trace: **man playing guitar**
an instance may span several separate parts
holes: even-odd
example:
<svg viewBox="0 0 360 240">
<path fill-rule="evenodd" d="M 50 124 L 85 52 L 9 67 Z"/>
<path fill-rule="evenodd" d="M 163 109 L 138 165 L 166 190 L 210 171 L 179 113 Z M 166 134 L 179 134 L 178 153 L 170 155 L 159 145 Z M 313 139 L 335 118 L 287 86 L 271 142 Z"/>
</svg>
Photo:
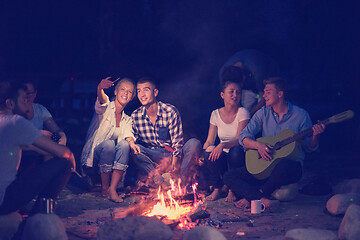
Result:
<svg viewBox="0 0 360 240">
<path fill-rule="evenodd" d="M 281 159 L 274 167 L 269 176 L 264 179 L 257 178 L 248 171 L 246 167 L 232 170 L 225 174 L 223 181 L 235 194 L 241 200 L 235 204 L 239 207 L 248 207 L 250 200 L 261 199 L 265 206 L 269 207 L 277 205 L 278 201 L 268 199 L 274 191 L 284 185 L 295 183 L 300 180 L 302 173 L 302 165 L 304 157 L 304 150 L 308 152 L 316 150 L 319 142 L 318 137 L 325 129 L 325 125 L 321 123 L 312 126 L 311 120 L 308 113 L 303 109 L 294 105 L 287 101 L 287 84 L 282 78 L 276 77 L 267 79 L 264 82 L 265 87 L 263 97 L 265 101 L 266 105 L 256 112 L 249 123 L 239 135 L 239 143 L 243 146 L 245 150 L 252 149 L 257 150 L 259 158 L 263 161 L 272 161 L 272 154 L 275 149 L 271 144 L 261 142 L 254 140 L 256 135 L 261 132 L 262 137 L 273 137 L 283 130 L 289 129 L 296 133 L 312 127 L 313 132 L 312 136 L 306 138 L 302 143 L 302 150 L 300 155 L 295 161 L 285 158 Z"/>
</svg>

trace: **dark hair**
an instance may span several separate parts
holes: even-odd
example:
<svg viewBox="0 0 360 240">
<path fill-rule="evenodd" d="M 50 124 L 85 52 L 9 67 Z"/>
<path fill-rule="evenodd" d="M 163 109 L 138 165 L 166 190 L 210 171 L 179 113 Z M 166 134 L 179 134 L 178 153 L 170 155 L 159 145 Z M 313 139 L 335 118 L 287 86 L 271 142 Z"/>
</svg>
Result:
<svg viewBox="0 0 360 240">
<path fill-rule="evenodd" d="M 38 81 L 32 80 L 26 80 L 23 82 L 26 87 L 27 84 L 31 84 L 36 92 L 38 88 Z"/>
<path fill-rule="evenodd" d="M 228 85 L 232 84 L 236 84 L 239 85 L 240 91 L 242 90 L 242 87 L 240 83 L 231 81 L 228 81 L 224 82 L 221 86 L 221 92 L 225 92 L 224 91 Z"/>
<path fill-rule="evenodd" d="M 154 87 L 152 88 L 156 89 L 156 85 L 154 79 L 150 77 L 144 77 L 140 78 L 137 82 L 137 84 L 148 83 L 149 83 Z"/>
<path fill-rule="evenodd" d="M 279 77 L 270 77 L 272 78 L 268 78 L 263 81 L 264 85 L 269 84 L 274 84 L 276 89 L 279 91 L 283 91 L 284 93 L 284 97 L 287 101 L 288 95 L 288 85 L 286 81 L 283 78 Z"/>
<path fill-rule="evenodd" d="M 0 82 L 0 109 L 2 110 L 6 108 L 6 100 L 9 99 L 10 99 L 16 102 L 19 95 L 19 91 L 20 89 L 26 91 L 26 87 L 25 85 L 18 82 L 2 81 L 4 82 Z"/>
<path fill-rule="evenodd" d="M 244 74 L 243 70 L 239 67 L 233 66 L 225 66 L 223 70 L 221 75 L 222 83 L 221 81 L 222 92 L 224 89 L 224 85 L 225 87 L 230 83 L 226 83 L 228 82 L 237 84 L 242 88 L 244 84 Z"/>
</svg>

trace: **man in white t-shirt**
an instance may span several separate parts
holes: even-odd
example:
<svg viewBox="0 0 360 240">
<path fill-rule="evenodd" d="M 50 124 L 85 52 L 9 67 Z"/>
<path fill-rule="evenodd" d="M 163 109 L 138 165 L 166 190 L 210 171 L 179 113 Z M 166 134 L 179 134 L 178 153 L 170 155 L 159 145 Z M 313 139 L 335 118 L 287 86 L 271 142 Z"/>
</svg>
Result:
<svg viewBox="0 0 360 240">
<path fill-rule="evenodd" d="M 67 139 L 66 135 L 62 129 L 58 126 L 51 114 L 47 109 L 47 108 L 40 104 L 34 102 L 37 96 L 37 88 L 35 83 L 31 81 L 28 81 L 25 83 L 27 96 L 30 105 L 30 109 L 28 113 L 27 111 L 26 117 L 30 122 L 34 124 L 34 126 L 41 130 L 45 130 L 50 131 L 47 134 L 51 135 L 55 133 L 58 139 L 58 143 L 62 145 L 66 145 Z"/>
<path fill-rule="evenodd" d="M 3 81 L 0 85 L 0 187 L 0 215 L 9 214 L 21 208 L 37 196 L 38 200 L 33 207 L 31 214 L 38 212 L 41 198 L 55 198 L 65 186 L 71 174 L 71 169 L 75 170 L 75 160 L 72 152 L 66 147 L 53 142 L 50 138 L 46 137 L 27 120 L 23 117 L 29 109 L 29 105 L 26 96 L 25 88 L 18 84 Z M 21 160 L 22 146 L 33 145 L 44 150 L 57 157 L 46 161 L 34 169 L 23 175 L 17 177 L 17 171 Z"/>
</svg>

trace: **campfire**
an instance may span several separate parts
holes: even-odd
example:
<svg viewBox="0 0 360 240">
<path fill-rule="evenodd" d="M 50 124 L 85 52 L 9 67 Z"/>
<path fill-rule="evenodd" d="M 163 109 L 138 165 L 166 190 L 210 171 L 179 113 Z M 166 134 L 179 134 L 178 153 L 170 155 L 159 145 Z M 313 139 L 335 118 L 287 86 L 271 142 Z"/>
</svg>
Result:
<svg viewBox="0 0 360 240">
<path fill-rule="evenodd" d="M 176 227 L 180 229 L 189 229 L 193 227 L 197 224 L 196 220 L 193 216 L 202 211 L 205 210 L 204 207 L 202 197 L 199 197 L 197 191 L 197 183 L 192 184 L 190 189 L 181 185 L 181 178 L 174 180 L 169 175 L 164 179 L 166 179 L 157 189 L 154 197 L 149 197 L 132 207 L 126 209 L 125 211 L 120 209 L 115 209 L 112 213 L 112 218 L 121 218 L 129 216 L 147 216 L 151 217 L 154 216 L 158 218 L 166 224 L 172 227 Z"/>
<path fill-rule="evenodd" d="M 183 196 L 189 196 L 186 187 L 182 188 L 181 185 L 181 179 L 179 178 L 176 182 L 170 178 L 170 189 L 163 189 L 161 185 L 159 187 L 157 193 L 158 202 L 148 211 L 144 212 L 143 216 L 156 216 L 161 220 L 166 223 L 172 222 L 177 223 L 177 227 L 181 229 L 184 228 L 189 229 L 195 226 L 197 223 L 192 222 L 189 216 L 197 211 L 203 202 L 198 199 L 196 190 L 197 188 L 197 183 L 192 184 L 192 194 L 193 196 L 192 201 L 187 201 Z"/>
</svg>

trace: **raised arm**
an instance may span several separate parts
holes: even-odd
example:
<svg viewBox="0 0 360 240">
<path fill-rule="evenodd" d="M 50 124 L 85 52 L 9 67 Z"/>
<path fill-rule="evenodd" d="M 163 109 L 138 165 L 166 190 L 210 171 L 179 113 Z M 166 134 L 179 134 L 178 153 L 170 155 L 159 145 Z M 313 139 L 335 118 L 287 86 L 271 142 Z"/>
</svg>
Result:
<svg viewBox="0 0 360 240">
<path fill-rule="evenodd" d="M 97 93 L 98 99 L 101 105 L 107 102 L 108 100 L 108 98 L 104 91 L 104 89 L 107 89 L 115 85 L 114 84 L 114 83 L 116 80 L 114 82 L 109 80 L 112 77 L 108 77 L 104 79 L 102 79 L 97 88 Z"/>
</svg>

